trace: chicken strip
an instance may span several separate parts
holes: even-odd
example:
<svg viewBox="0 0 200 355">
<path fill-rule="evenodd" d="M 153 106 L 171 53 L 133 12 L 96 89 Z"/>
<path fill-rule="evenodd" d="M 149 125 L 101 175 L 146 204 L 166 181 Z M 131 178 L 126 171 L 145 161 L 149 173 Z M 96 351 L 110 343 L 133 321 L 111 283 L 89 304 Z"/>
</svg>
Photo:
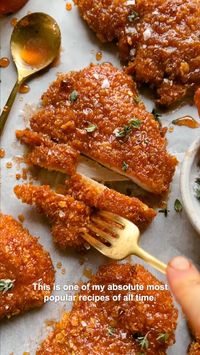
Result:
<svg viewBox="0 0 200 355">
<path fill-rule="evenodd" d="M 94 182 L 86 177 L 76 175 L 67 183 L 69 190 L 69 194 L 65 195 L 57 194 L 47 186 L 19 185 L 14 188 L 16 194 L 24 203 L 35 204 L 41 213 L 44 213 L 48 218 L 52 226 L 52 233 L 55 242 L 59 244 L 62 248 L 71 247 L 79 248 L 84 247 L 85 242 L 81 235 L 88 231 L 87 227 L 90 221 L 91 214 L 95 213 L 97 209 L 102 209 L 120 214 L 134 222 L 142 230 L 152 221 L 156 214 L 154 210 L 150 208 L 136 198 L 131 198 L 123 195 Z M 113 206 L 117 203 L 117 209 Z M 79 189 L 82 189 L 82 195 L 81 193 Z"/>
<path fill-rule="evenodd" d="M 196 91 L 194 99 L 195 100 L 195 104 L 197 108 L 199 115 L 200 117 L 200 88 Z"/>
<path fill-rule="evenodd" d="M 27 310 L 44 305 L 44 296 L 50 296 L 54 282 L 54 270 L 50 256 L 48 252 L 44 250 L 42 246 L 38 242 L 37 238 L 33 237 L 29 234 L 28 230 L 24 229 L 20 223 L 16 221 L 10 216 L 0 213 L 0 319 L 5 317 L 9 318 Z M 34 283 L 46 286 L 44 290 L 34 289 Z"/>
<path fill-rule="evenodd" d="M 68 193 L 72 195 L 76 199 L 83 202 L 90 207 L 94 207 L 98 209 L 108 211 L 119 215 L 123 217 L 128 219 L 137 225 L 140 229 L 144 229 L 152 220 L 155 216 L 156 212 L 143 203 L 137 198 L 131 198 L 113 190 L 108 188 L 103 185 L 92 180 L 82 175 L 76 174 L 66 181 L 66 183 L 69 189 Z"/>
<path fill-rule="evenodd" d="M 146 354 L 153 355 L 158 354 L 162 355 L 166 354 L 166 349 L 174 343 L 175 336 L 174 336 L 177 320 L 177 311 L 174 307 L 171 295 L 168 290 L 159 291 L 151 290 L 147 290 L 148 285 L 160 287 L 164 290 L 165 286 L 140 265 L 121 264 L 111 264 L 101 267 L 98 273 L 87 283 L 88 287 L 86 291 L 81 290 L 77 296 L 73 307 L 71 313 L 65 313 L 60 323 L 56 325 L 55 329 L 42 344 L 36 353 L 38 355 L 45 355 L 49 354 L 64 355 L 72 354 L 77 355 L 89 355 L 102 354 L 100 355 L 120 354 L 124 355 L 131 354 Z M 111 287 L 122 287 L 126 290 L 111 290 Z M 97 290 L 97 285 L 101 285 L 103 291 Z M 113 297 L 120 297 L 121 294 L 121 298 L 113 301 Z M 140 291 L 137 290 L 137 285 L 140 286 Z M 144 296 L 143 300 L 136 298 Z M 151 296 L 154 301 L 149 301 Z"/>
<path fill-rule="evenodd" d="M 46 215 L 50 222 L 52 226 L 52 234 L 55 242 L 59 244 L 59 246 L 63 248 L 70 247 L 75 247 L 79 248 L 84 246 L 85 242 L 81 237 L 81 234 L 85 231 L 87 231 L 87 225 L 89 222 L 89 217 L 91 212 L 89 208 L 83 203 L 75 200 L 72 196 L 68 195 L 64 196 L 56 193 L 48 186 L 19 185 L 14 188 L 15 193 L 23 202 L 31 205 L 34 204 L 38 208 L 40 212 Z"/>
<path fill-rule="evenodd" d="M 168 190 L 174 173 L 177 162 L 176 158 L 168 154 L 166 150 L 166 140 L 160 130 L 158 122 L 155 121 L 154 116 L 146 111 L 143 103 L 138 101 L 138 95 L 134 83 L 130 77 L 107 62 L 101 65 L 93 65 L 80 71 L 60 75 L 56 81 L 52 84 L 42 98 L 44 107 L 31 118 L 31 127 L 33 131 L 48 135 L 55 142 L 69 145 L 74 149 L 101 163 L 101 164 L 130 178 L 137 184 L 148 191 L 159 194 Z M 23 137 L 23 132 L 16 135 Z"/>
<path fill-rule="evenodd" d="M 23 131 L 16 131 L 16 136 L 21 142 L 31 146 L 31 150 L 26 157 L 26 163 L 30 165 L 35 165 L 50 170 L 54 170 L 71 175 L 75 173 L 77 163 L 79 155 L 80 155 L 78 151 L 76 151 L 66 144 L 57 144 L 50 140 L 47 136 L 31 131 L 27 129 Z"/>
<path fill-rule="evenodd" d="M 128 63 L 128 72 L 134 75 L 135 80 L 139 83 L 147 83 L 156 89 L 157 95 L 157 103 L 168 106 L 177 102 L 189 94 L 193 94 L 195 90 L 200 84 L 200 42 L 199 37 L 200 25 L 199 21 L 200 13 L 199 0 L 157 0 L 153 1 L 147 0 L 126 1 L 106 0 L 75 0 L 82 16 L 97 35 L 100 40 L 104 42 L 111 41 L 117 39 L 121 58 Z"/>
</svg>

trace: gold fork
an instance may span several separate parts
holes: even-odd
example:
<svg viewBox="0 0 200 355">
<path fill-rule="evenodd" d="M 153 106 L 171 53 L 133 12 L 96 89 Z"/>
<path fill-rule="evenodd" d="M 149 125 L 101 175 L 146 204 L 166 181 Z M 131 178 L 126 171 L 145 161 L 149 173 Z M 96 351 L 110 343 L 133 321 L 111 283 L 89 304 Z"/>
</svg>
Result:
<svg viewBox="0 0 200 355">
<path fill-rule="evenodd" d="M 135 255 L 139 257 L 151 265 L 156 269 L 163 273 L 167 273 L 166 272 L 167 265 L 157 259 L 142 249 L 138 244 L 140 234 L 139 230 L 136 225 L 128 220 L 117 215 L 106 211 L 99 211 L 98 214 L 91 217 L 91 222 L 89 226 L 89 233 L 85 232 L 82 236 L 88 243 L 104 255 L 112 259 L 116 260 L 120 260 L 124 259 L 128 256 Z"/>
</svg>

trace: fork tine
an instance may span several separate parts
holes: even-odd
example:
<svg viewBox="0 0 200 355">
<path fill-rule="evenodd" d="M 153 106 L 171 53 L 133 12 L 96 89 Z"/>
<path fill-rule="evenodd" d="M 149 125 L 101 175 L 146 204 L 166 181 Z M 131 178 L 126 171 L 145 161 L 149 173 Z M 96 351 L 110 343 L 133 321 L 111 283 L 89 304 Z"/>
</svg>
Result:
<svg viewBox="0 0 200 355">
<path fill-rule="evenodd" d="M 82 235 L 83 238 L 91 245 L 96 249 L 100 251 L 100 252 L 104 254 L 106 250 L 106 248 L 109 249 L 108 247 L 104 245 L 104 244 L 93 237 L 88 233 L 86 232 L 85 231 Z"/>
<path fill-rule="evenodd" d="M 123 227 L 126 225 L 127 220 L 122 217 L 110 212 L 101 210 L 98 212 L 98 216 L 99 215 L 103 217 L 108 218 L 115 222 L 119 224 Z"/>
<path fill-rule="evenodd" d="M 96 217 L 92 217 L 91 220 L 97 224 L 105 229 L 105 228 L 110 232 L 116 233 L 115 234 L 117 238 L 119 233 L 121 229 L 121 228 L 108 223 L 103 220 L 102 219 L 95 216 Z"/>
<path fill-rule="evenodd" d="M 94 223 L 99 225 L 100 226 L 104 228 L 110 229 L 110 224 L 106 221 L 102 220 L 98 215 L 96 216 L 91 216 L 92 223 L 93 221 Z"/>
<path fill-rule="evenodd" d="M 110 235 L 97 227 L 92 224 L 91 224 L 88 226 L 90 230 L 94 232 L 94 233 L 98 235 L 107 241 L 111 243 L 112 243 L 115 238 Z"/>
</svg>

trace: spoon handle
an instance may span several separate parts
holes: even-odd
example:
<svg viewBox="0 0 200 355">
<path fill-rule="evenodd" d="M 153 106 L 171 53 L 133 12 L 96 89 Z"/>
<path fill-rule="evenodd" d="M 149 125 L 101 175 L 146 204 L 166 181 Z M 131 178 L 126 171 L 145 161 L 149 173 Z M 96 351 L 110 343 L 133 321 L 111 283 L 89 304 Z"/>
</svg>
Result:
<svg viewBox="0 0 200 355">
<path fill-rule="evenodd" d="M 136 251 L 134 251 L 135 256 L 136 255 L 152 266 L 156 269 L 160 271 L 162 273 L 166 274 L 167 265 L 162 262 L 153 256 L 148 253 L 144 250 L 142 248 L 138 247 Z"/>
<path fill-rule="evenodd" d="M 4 126 L 8 117 L 9 113 L 11 109 L 16 96 L 20 86 L 22 82 L 21 80 L 17 80 L 14 86 L 6 103 L 4 107 L 0 116 L 0 136 L 1 136 Z"/>
</svg>

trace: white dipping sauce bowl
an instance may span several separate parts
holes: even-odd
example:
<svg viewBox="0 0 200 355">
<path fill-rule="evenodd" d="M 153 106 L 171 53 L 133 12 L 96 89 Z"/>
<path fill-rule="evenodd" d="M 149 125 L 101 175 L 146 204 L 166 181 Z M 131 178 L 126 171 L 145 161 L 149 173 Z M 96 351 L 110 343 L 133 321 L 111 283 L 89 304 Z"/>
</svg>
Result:
<svg viewBox="0 0 200 355">
<path fill-rule="evenodd" d="M 188 151 L 186 152 L 184 160 L 182 164 L 181 171 L 180 182 L 182 198 L 184 209 L 191 223 L 197 232 L 200 234 L 200 202 L 195 195 L 195 181 L 198 176 L 200 179 L 200 136 L 190 147 Z"/>
</svg>

